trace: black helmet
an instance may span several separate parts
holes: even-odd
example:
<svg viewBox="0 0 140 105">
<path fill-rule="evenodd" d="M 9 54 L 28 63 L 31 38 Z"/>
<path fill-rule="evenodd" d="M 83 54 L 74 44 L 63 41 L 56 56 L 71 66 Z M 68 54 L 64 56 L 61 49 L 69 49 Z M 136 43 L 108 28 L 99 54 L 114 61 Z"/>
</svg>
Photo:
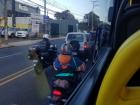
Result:
<svg viewBox="0 0 140 105">
<path fill-rule="evenodd" d="M 70 44 L 66 44 L 66 43 L 62 45 L 61 48 L 61 54 L 67 55 L 71 55 L 72 53 L 72 48 Z"/>
</svg>

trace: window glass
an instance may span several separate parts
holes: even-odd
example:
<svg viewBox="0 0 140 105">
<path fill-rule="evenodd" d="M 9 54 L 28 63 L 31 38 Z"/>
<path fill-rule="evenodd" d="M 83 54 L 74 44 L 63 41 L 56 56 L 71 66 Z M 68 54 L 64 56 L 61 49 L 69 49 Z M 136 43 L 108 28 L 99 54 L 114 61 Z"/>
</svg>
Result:
<svg viewBox="0 0 140 105">
<path fill-rule="evenodd" d="M 76 40 L 82 42 L 84 39 L 82 34 L 69 34 L 68 36 L 68 40 L 71 41 L 72 40 Z"/>
</svg>

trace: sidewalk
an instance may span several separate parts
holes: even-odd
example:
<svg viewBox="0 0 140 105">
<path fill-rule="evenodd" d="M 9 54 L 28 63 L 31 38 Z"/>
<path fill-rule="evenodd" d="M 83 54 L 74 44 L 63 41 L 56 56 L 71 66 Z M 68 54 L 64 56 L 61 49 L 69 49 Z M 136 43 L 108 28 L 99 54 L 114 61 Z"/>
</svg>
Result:
<svg viewBox="0 0 140 105">
<path fill-rule="evenodd" d="M 3 43 L 1 42 L 0 44 L 0 48 L 15 47 L 18 46 L 31 45 L 39 42 L 43 39 L 39 39 L 37 40 L 29 40 L 17 41 L 13 42 Z M 63 39 L 65 37 L 60 37 L 58 38 L 50 38 L 50 40 Z"/>
</svg>

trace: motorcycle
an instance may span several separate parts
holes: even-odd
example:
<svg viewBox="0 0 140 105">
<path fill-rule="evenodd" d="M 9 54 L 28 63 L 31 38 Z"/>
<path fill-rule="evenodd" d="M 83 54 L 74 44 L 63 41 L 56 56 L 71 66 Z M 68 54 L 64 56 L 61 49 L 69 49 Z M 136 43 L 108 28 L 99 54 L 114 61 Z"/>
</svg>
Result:
<svg viewBox="0 0 140 105">
<path fill-rule="evenodd" d="M 48 103 L 44 105 L 62 105 L 66 102 L 68 98 L 74 90 L 79 82 L 80 82 L 80 80 L 79 75 L 78 77 L 80 71 L 74 71 L 76 70 L 71 71 L 72 69 L 73 68 L 69 68 L 67 72 L 64 69 L 64 71 L 62 70 L 55 74 L 55 76 L 51 82 L 52 84 L 51 93 L 48 97 Z"/>
<path fill-rule="evenodd" d="M 52 91 L 50 96 L 48 96 L 48 103 L 45 105 L 62 105 L 67 101 L 66 96 L 63 90 L 64 89 L 57 88 L 53 90 Z"/>
<path fill-rule="evenodd" d="M 30 49 L 29 47 L 28 54 L 28 59 L 32 60 L 34 65 L 35 72 L 38 74 L 40 74 L 44 68 L 46 68 L 51 65 L 53 64 L 53 62 L 57 56 L 57 50 L 56 45 L 50 45 L 50 48 L 48 49 L 47 50 L 42 47 L 41 47 L 38 45 L 33 45 Z"/>
<path fill-rule="evenodd" d="M 51 92 L 49 96 L 48 95 L 47 103 L 43 105 L 62 105 L 66 102 L 68 98 L 74 90 L 79 82 L 81 81 L 81 77 L 80 77 L 83 72 L 79 71 L 75 71 L 75 69 L 67 67 L 69 68 L 67 70 L 63 70 L 57 71 L 55 72 L 60 72 L 58 73 L 50 73 L 50 71 L 54 71 L 55 70 L 46 70 L 48 73 L 45 74 L 53 74 L 52 76 L 56 75 L 55 76 L 53 79 L 49 80 L 49 83 L 51 88 Z M 72 55 L 78 57 L 79 57 L 79 50 L 80 46 L 78 41 L 73 41 L 72 44 Z"/>
</svg>

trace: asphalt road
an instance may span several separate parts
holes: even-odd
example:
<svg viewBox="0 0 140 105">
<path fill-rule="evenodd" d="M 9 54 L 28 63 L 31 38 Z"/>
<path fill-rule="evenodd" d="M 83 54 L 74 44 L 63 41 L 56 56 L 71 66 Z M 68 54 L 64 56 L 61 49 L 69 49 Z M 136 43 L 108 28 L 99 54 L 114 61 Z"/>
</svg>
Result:
<svg viewBox="0 0 140 105">
<path fill-rule="evenodd" d="M 0 49 L 0 70 L 1 68 L 0 73 L 0 78 L 3 78 L 9 75 L 25 68 L 32 65 L 32 62 L 27 59 L 27 55 L 28 47 L 30 46 L 22 46 L 18 47 L 15 47 Z"/>
<path fill-rule="evenodd" d="M 40 97 L 39 96 L 37 91 L 36 80 L 36 76 L 32 68 L 32 62 L 27 59 L 27 54 L 28 48 L 31 46 L 19 46 L 21 47 L 16 47 L 6 48 L 0 49 L 0 98 L 0 105 L 41 105 Z M 52 43 L 56 44 L 59 49 L 61 45 L 61 44 L 65 41 L 61 39 L 57 40 L 53 40 Z"/>
</svg>

